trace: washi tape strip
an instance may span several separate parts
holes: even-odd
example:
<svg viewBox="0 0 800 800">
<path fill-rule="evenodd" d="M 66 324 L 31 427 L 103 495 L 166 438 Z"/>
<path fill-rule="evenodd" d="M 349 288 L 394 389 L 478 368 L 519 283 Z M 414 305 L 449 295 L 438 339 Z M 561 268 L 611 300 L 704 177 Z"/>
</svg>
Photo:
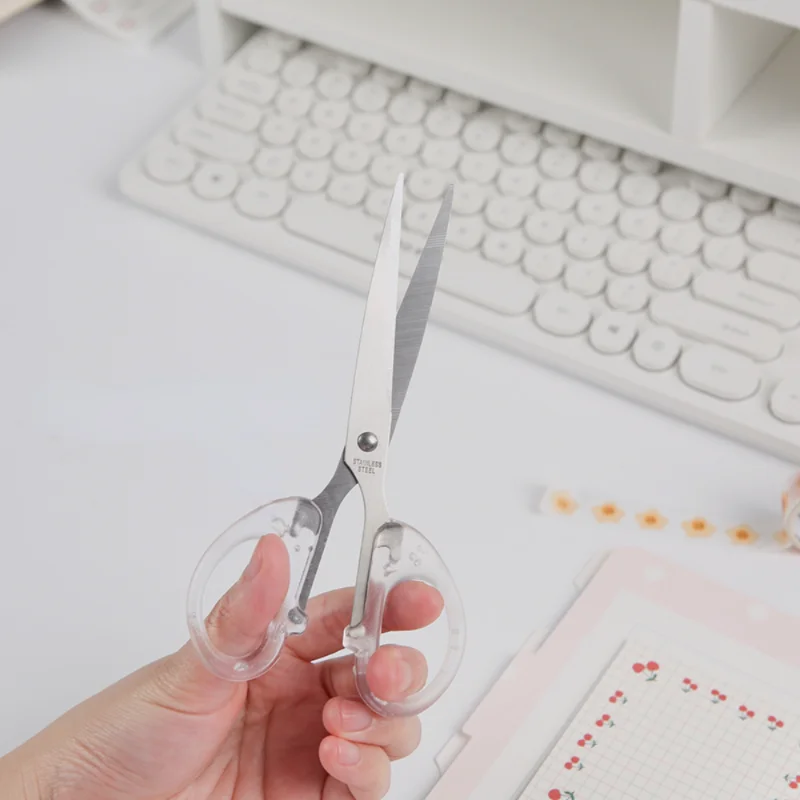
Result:
<svg viewBox="0 0 800 800">
<path fill-rule="evenodd" d="M 796 475 L 781 498 L 782 514 L 777 505 L 774 513 L 754 514 L 747 518 L 725 513 L 704 514 L 697 508 L 673 508 L 666 505 L 622 497 L 618 494 L 573 488 L 561 485 L 547 487 L 541 497 L 539 511 L 545 514 L 571 518 L 594 526 L 609 527 L 613 526 L 666 535 L 679 536 L 689 541 L 703 541 L 737 547 L 748 547 L 762 551 L 778 552 L 800 547 L 800 475 Z"/>
</svg>

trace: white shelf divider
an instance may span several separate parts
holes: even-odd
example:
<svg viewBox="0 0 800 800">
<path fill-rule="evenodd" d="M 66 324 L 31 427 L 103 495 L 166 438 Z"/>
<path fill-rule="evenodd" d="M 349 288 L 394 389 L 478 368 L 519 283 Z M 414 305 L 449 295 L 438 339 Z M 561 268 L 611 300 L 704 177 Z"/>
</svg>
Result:
<svg viewBox="0 0 800 800">
<path fill-rule="evenodd" d="M 274 28 L 375 63 L 659 158 L 666 161 L 800 204 L 800 88 L 800 0 L 491 0 L 405 0 L 401 3 L 360 0 L 196 0 L 206 62 L 214 69 L 235 51 L 255 26 Z"/>
</svg>

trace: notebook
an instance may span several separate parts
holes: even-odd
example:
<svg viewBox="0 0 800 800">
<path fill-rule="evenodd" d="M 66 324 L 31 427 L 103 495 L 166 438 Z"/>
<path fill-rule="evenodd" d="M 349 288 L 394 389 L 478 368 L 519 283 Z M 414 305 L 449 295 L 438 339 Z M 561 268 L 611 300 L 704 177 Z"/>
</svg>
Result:
<svg viewBox="0 0 800 800">
<path fill-rule="evenodd" d="M 442 777 L 429 795 L 429 800 L 651 800 L 789 800 L 800 796 L 800 618 L 786 615 L 643 551 L 628 548 L 611 553 L 585 582 L 576 600 L 550 631 L 535 634 L 441 755 Z"/>
</svg>

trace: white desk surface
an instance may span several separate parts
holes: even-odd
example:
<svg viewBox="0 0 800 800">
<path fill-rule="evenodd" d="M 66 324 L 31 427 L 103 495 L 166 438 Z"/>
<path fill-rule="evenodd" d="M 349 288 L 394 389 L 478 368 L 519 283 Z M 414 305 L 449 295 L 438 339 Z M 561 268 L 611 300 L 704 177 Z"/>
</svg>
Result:
<svg viewBox="0 0 800 800">
<path fill-rule="evenodd" d="M 0 27 L 0 191 L 0 474 L 2 521 L 0 564 L 0 753 L 12 748 L 82 698 L 180 645 L 185 638 L 184 595 L 192 568 L 206 545 L 233 519 L 261 502 L 287 494 L 314 493 L 327 478 L 341 447 L 364 299 L 133 207 L 116 190 L 115 175 L 122 162 L 203 80 L 191 21 L 144 53 L 93 31 L 62 8 L 39 7 Z M 535 482 L 565 475 L 589 485 L 624 487 L 673 504 L 700 497 L 704 506 L 775 507 L 790 465 L 434 326 L 429 331 L 393 448 L 390 507 L 432 537 L 460 583 L 469 620 L 469 652 L 453 687 L 425 717 L 424 741 L 416 756 L 396 766 L 392 798 L 421 798 L 436 776 L 433 758 L 534 627 L 548 620 L 571 593 L 571 578 L 592 555 L 622 542 L 650 547 L 786 610 L 800 607 L 799 560 L 658 539 L 658 535 L 572 531 L 558 534 L 530 509 Z M 352 497 L 334 531 L 318 582 L 320 591 L 353 581 L 360 528 L 358 501 Z"/>
</svg>

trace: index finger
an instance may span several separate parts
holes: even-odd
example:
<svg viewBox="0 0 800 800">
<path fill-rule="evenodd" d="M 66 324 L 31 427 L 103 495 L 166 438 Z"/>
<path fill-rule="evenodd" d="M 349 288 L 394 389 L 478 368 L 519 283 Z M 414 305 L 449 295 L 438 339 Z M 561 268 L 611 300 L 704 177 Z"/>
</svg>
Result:
<svg viewBox="0 0 800 800">
<path fill-rule="evenodd" d="M 288 639 L 286 645 L 294 654 L 303 659 L 311 661 L 328 656 L 341 650 L 343 633 L 350 621 L 355 590 L 351 587 L 328 592 L 311 599 L 307 608 L 309 623 L 304 634 Z M 443 600 L 437 589 L 418 581 L 407 581 L 393 588 L 388 597 L 383 622 L 383 632 L 394 631 L 415 630 L 431 624 L 439 617 L 443 608 Z"/>
</svg>

